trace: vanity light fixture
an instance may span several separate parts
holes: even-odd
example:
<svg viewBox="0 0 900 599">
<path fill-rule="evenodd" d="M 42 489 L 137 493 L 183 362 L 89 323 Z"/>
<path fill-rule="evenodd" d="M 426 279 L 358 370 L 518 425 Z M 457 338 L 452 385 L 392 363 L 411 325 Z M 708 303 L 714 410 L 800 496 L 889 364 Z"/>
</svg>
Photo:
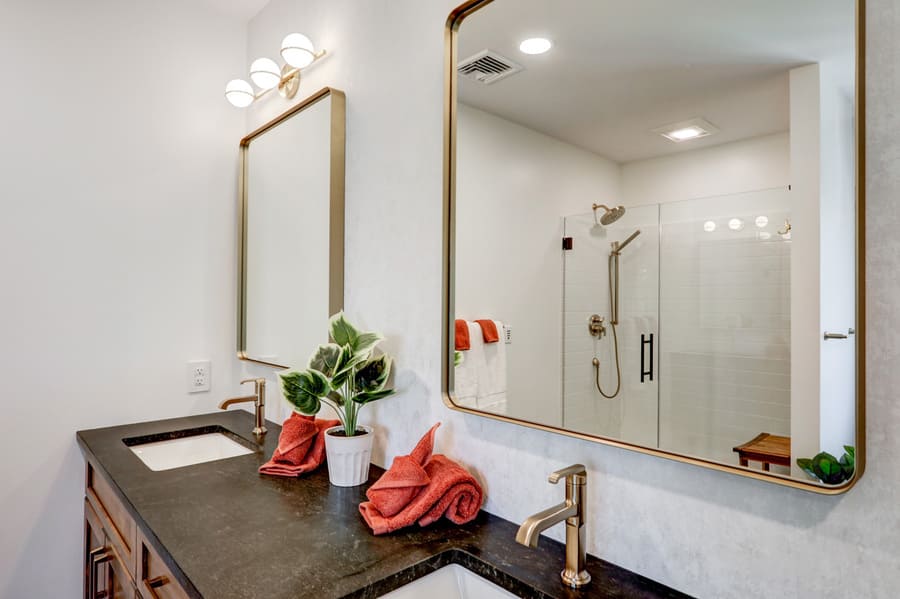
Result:
<svg viewBox="0 0 900 599">
<path fill-rule="evenodd" d="M 225 89 L 225 97 L 234 107 L 245 108 L 272 90 L 277 88 L 280 95 L 289 100 L 296 95 L 300 81 L 300 71 L 324 56 L 325 50 L 316 51 L 310 39 L 303 34 L 291 33 L 284 38 L 281 47 L 281 55 L 286 64 L 280 67 L 274 60 L 265 57 L 254 60 L 250 68 L 249 78 L 259 90 L 255 92 L 253 86 L 243 79 L 235 79 L 228 82 Z"/>
<path fill-rule="evenodd" d="M 519 50 L 525 54 L 532 55 L 537 55 L 545 53 L 552 48 L 552 42 L 545 38 L 530 38 L 522 41 L 519 46 Z"/>
<path fill-rule="evenodd" d="M 652 130 L 652 131 L 675 143 L 679 143 L 709 136 L 715 134 L 720 130 L 703 118 L 696 118 L 667 125 Z"/>
</svg>

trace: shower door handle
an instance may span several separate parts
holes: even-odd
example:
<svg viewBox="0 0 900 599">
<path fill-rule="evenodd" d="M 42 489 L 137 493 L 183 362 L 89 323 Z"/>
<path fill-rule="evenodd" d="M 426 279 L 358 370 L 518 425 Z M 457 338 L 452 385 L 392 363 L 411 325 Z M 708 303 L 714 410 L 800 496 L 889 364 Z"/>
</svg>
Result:
<svg viewBox="0 0 900 599">
<path fill-rule="evenodd" d="M 653 381 L 653 357 L 654 351 L 653 347 L 654 341 L 654 333 L 649 333 L 649 339 L 647 339 L 645 334 L 641 334 L 641 354 L 640 377 L 640 381 L 641 383 L 645 382 L 645 377 L 649 377 L 649 381 Z M 649 369 L 646 369 L 645 362 L 646 350 L 649 345 Z"/>
</svg>

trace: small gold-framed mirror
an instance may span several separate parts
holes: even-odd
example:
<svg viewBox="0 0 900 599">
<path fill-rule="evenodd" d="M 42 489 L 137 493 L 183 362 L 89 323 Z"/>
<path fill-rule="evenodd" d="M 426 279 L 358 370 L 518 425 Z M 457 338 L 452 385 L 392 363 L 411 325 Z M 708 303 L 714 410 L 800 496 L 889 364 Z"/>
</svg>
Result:
<svg viewBox="0 0 900 599">
<path fill-rule="evenodd" d="M 239 252 L 238 355 L 240 359 L 280 368 L 302 364 L 309 349 L 328 337 L 325 322 L 343 307 L 344 189 L 345 163 L 345 94 L 337 89 L 324 88 L 248 135 L 241 140 Z"/>
<path fill-rule="evenodd" d="M 445 403 L 452 409 L 825 494 L 843 493 L 859 479 L 865 466 L 864 0 L 741 0 L 713 3 L 696 0 L 470 0 L 451 12 L 446 25 L 444 206 L 443 386 Z"/>
</svg>

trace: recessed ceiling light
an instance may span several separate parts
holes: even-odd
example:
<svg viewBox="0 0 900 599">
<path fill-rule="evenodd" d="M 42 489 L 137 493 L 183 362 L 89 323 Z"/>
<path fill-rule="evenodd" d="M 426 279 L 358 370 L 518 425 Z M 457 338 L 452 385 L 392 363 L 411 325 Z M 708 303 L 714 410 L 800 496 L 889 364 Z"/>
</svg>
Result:
<svg viewBox="0 0 900 599">
<path fill-rule="evenodd" d="M 755 219 L 755 223 L 758 228 L 765 228 L 768 224 L 769 221 L 767 217 L 768 216 L 762 215 L 760 216 L 759 216 Z"/>
<path fill-rule="evenodd" d="M 679 143 L 696 139 L 708 136 L 718 132 L 717 128 L 707 121 L 701 118 L 696 118 L 689 120 L 671 124 L 653 129 L 653 132 L 658 134 L 673 142 Z"/>
<path fill-rule="evenodd" d="M 744 228 L 744 224 L 742 220 L 738 218 L 733 218 L 729 221 L 728 225 L 731 230 L 738 231 L 742 230 Z"/>
<path fill-rule="evenodd" d="M 550 50 L 552 46 L 551 41 L 545 38 L 530 38 L 521 42 L 519 46 L 520 51 L 526 54 L 533 55 L 542 54 Z"/>
<path fill-rule="evenodd" d="M 705 232 L 711 232 L 715 231 L 716 227 L 716 223 L 714 221 L 710 220 L 704 223 L 703 228 Z"/>
</svg>

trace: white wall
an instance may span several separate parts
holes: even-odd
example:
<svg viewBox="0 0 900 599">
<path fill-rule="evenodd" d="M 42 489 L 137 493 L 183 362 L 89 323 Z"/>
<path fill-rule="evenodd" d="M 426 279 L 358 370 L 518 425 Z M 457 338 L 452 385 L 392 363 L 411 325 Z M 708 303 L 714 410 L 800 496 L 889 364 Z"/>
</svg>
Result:
<svg viewBox="0 0 900 599">
<path fill-rule="evenodd" d="M 453 412 L 445 408 L 440 398 L 441 197 L 442 163 L 443 25 L 456 0 L 382 2 L 273 0 L 250 25 L 251 43 L 275 45 L 288 28 L 301 27 L 335 54 L 307 74 L 300 94 L 328 83 L 348 92 L 347 310 L 364 323 L 388 334 L 387 348 L 397 356 L 399 394 L 363 412 L 363 419 L 378 424 L 375 460 L 383 464 L 408 451 L 433 421 L 443 420 L 436 447 L 469 465 L 486 482 L 487 510 L 516 522 L 560 499 L 560 489 L 546 483 L 545 474 L 562 465 L 582 460 L 589 468 L 589 551 L 699 597 L 771 596 L 837 598 L 850 596 L 891 597 L 900 582 L 900 518 L 893 499 L 900 491 L 896 454 L 900 451 L 900 416 L 894 399 L 900 382 L 900 343 L 892 332 L 900 327 L 900 240 L 895 234 L 900 224 L 895 198 L 900 192 L 900 143 L 896 138 L 900 117 L 896 110 L 900 86 L 894 65 L 900 62 L 900 43 L 893 34 L 900 26 L 900 14 L 891 0 L 869 0 L 869 157 L 868 187 L 869 277 L 869 461 L 868 472 L 853 491 L 837 498 L 817 495 Z M 549 532 L 561 539 L 562 527 Z"/>
<path fill-rule="evenodd" d="M 791 70 L 790 78 L 792 122 L 791 151 L 794 190 L 792 194 L 793 257 L 797 266 L 792 275 L 796 301 L 792 309 L 792 453 L 798 457 L 809 457 L 823 450 L 840 457 L 844 445 L 853 445 L 855 418 L 847 397 L 852 396 L 855 385 L 855 336 L 842 340 L 823 340 L 823 331 L 846 334 L 855 324 L 855 218 L 851 216 L 855 208 L 853 143 L 854 119 L 852 95 L 843 84 L 850 78 L 843 63 L 825 62 Z M 803 475 L 794 464 L 794 475 Z"/>
<path fill-rule="evenodd" d="M 519 418 L 557 426 L 562 425 L 561 376 L 563 292 L 562 215 L 590 212 L 593 202 L 615 203 L 620 194 L 618 165 L 593 154 L 485 112 L 466 106 L 460 106 L 459 113 L 457 170 L 459 174 L 457 192 L 456 317 L 468 320 L 487 318 L 500 320 L 512 327 L 512 343 L 506 347 L 508 413 Z"/>
<path fill-rule="evenodd" d="M 223 83 L 245 71 L 243 23 L 197 4 L 174 0 L 121 2 L 110 0 L 13 0 L 0 3 L 0 64 L 6 92 L 0 95 L 5 141 L 0 147 L 3 189 L 0 193 L 0 332 L 0 378 L 6 386 L 3 433 L 0 437 L 0 597 L 81 597 L 84 465 L 74 437 L 78 429 L 213 411 L 216 401 L 234 392 L 235 231 L 237 144 L 243 129 L 243 116 L 223 101 Z M 186 360 L 212 359 L 212 393 L 186 395 Z"/>
<path fill-rule="evenodd" d="M 623 199 L 626 206 L 669 202 L 739 193 L 786 186 L 790 183 L 789 136 L 787 132 L 783 132 L 700 149 L 681 152 L 661 157 L 630 162 L 622 165 L 622 181 Z"/>
</svg>

